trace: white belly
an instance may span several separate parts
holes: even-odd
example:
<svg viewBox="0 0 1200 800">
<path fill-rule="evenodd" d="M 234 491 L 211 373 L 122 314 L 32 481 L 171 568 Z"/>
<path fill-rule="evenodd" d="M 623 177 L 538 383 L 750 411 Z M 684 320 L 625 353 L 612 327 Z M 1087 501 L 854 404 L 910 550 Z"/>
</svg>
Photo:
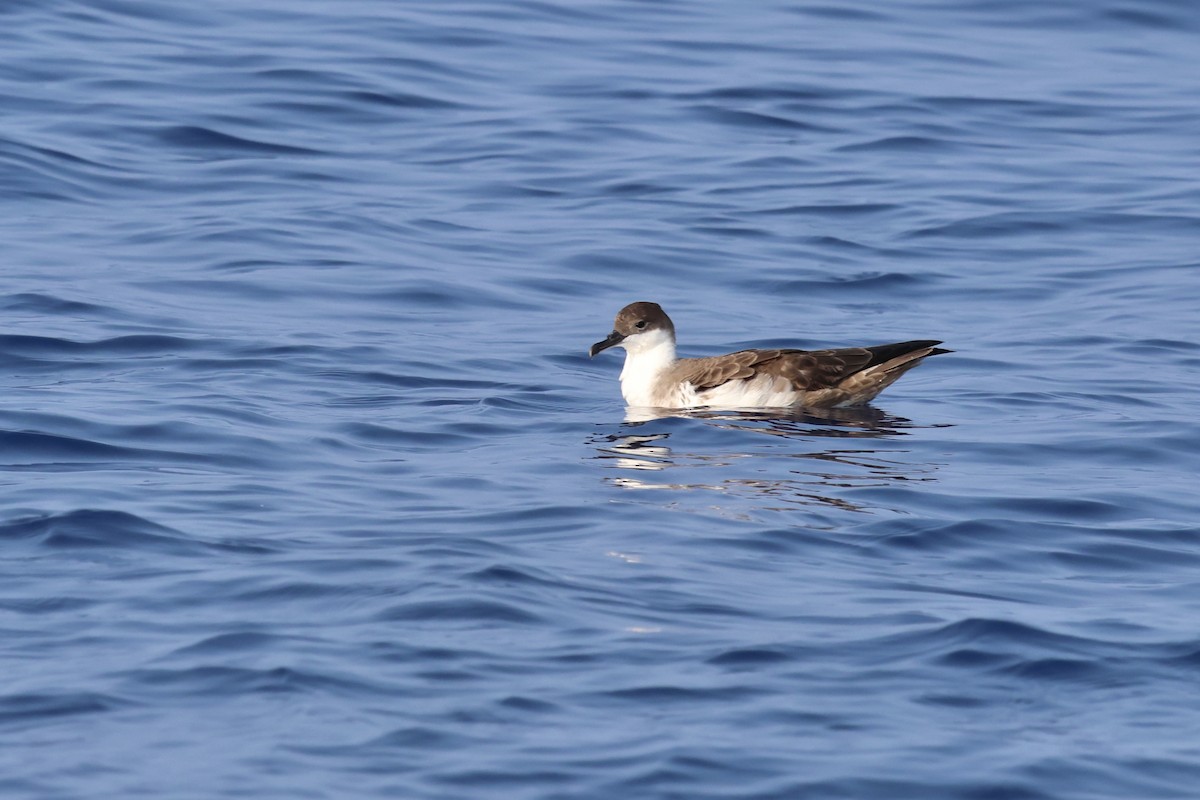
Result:
<svg viewBox="0 0 1200 800">
<path fill-rule="evenodd" d="M 749 380 L 732 381 L 717 387 L 697 393 L 691 392 L 696 401 L 688 405 L 728 408 L 779 407 L 791 406 L 800 402 L 803 394 L 796 391 L 788 380 L 772 376 L 760 375 Z"/>
<path fill-rule="evenodd" d="M 689 383 L 670 385 L 656 384 L 652 381 L 641 381 L 627 377 L 622 382 L 622 393 L 628 405 L 634 407 L 683 408 L 711 407 L 718 408 L 743 408 L 786 407 L 802 402 L 802 393 L 795 391 L 788 381 L 770 376 L 762 375 L 750 380 L 732 381 L 721 386 L 699 392 Z"/>
</svg>

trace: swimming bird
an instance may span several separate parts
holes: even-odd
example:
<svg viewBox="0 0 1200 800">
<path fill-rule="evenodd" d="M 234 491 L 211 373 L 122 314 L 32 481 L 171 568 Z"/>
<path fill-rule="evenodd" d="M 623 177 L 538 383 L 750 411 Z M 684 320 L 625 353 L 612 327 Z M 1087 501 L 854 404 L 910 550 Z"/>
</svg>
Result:
<svg viewBox="0 0 1200 800">
<path fill-rule="evenodd" d="M 627 357 L 620 378 L 622 395 L 629 406 L 682 409 L 699 407 L 748 408 L 801 406 L 812 408 L 864 405 L 926 357 L 952 351 L 938 347 L 940 341 L 920 340 L 874 346 L 804 351 L 797 349 L 751 349 L 705 358 L 677 358 L 675 329 L 671 320 L 657 303 L 642 301 L 625 306 L 616 316 L 612 333 L 589 348 L 590 358 L 611 347 L 624 347 Z"/>
</svg>

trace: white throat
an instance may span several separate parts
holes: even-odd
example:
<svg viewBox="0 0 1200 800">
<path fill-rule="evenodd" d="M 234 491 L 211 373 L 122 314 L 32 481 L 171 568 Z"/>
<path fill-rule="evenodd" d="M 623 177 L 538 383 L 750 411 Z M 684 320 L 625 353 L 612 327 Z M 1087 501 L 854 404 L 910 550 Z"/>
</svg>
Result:
<svg viewBox="0 0 1200 800">
<path fill-rule="evenodd" d="M 655 329 L 650 331 L 627 336 L 620 345 L 625 348 L 627 355 L 620 377 L 622 395 L 629 406 L 652 407 L 669 405 L 670 388 L 663 379 L 665 374 L 676 361 L 675 337 L 672 330 Z"/>
</svg>

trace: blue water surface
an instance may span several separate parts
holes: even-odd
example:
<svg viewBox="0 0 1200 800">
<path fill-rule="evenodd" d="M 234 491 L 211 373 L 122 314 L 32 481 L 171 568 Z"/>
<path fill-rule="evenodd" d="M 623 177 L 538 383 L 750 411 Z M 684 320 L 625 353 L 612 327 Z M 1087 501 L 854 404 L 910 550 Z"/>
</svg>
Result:
<svg viewBox="0 0 1200 800">
<path fill-rule="evenodd" d="M 17 798 L 833 798 L 1019 800 L 1193 798 L 1200 795 L 1200 135 L 1200 19 L 1191 0 L 768 2 L 238 0 L 7 0 L 0 14 L 0 795 Z M 657 300 L 673 315 L 688 356 L 753 346 L 828 347 L 936 337 L 951 347 L 862 410 L 783 414 L 711 412 L 628 419 L 618 391 L 619 351 L 586 359 L 623 304 Z"/>
</svg>

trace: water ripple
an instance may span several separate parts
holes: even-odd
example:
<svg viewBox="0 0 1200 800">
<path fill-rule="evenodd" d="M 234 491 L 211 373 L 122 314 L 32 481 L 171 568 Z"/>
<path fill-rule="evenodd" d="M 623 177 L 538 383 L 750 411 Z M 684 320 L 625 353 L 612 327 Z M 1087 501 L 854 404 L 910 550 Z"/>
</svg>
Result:
<svg viewBox="0 0 1200 800">
<path fill-rule="evenodd" d="M 1200 337 L 1196 331 L 1196 13 L 1186 0 L 896 3 L 865 9 L 816 4 L 518 2 L 281 4 L 11 1 L 4 4 L 0 313 L 0 632 L 0 791 L 25 796 L 307 797 L 356 797 L 1023 798 L 1081 800 L 1195 796 L 1197 612 Z M 620 355 L 585 356 L 631 300 L 663 302 L 688 357 L 751 347 L 833 347 L 939 337 L 955 352 L 905 376 L 867 409 L 628 413 L 619 394 Z"/>
</svg>

